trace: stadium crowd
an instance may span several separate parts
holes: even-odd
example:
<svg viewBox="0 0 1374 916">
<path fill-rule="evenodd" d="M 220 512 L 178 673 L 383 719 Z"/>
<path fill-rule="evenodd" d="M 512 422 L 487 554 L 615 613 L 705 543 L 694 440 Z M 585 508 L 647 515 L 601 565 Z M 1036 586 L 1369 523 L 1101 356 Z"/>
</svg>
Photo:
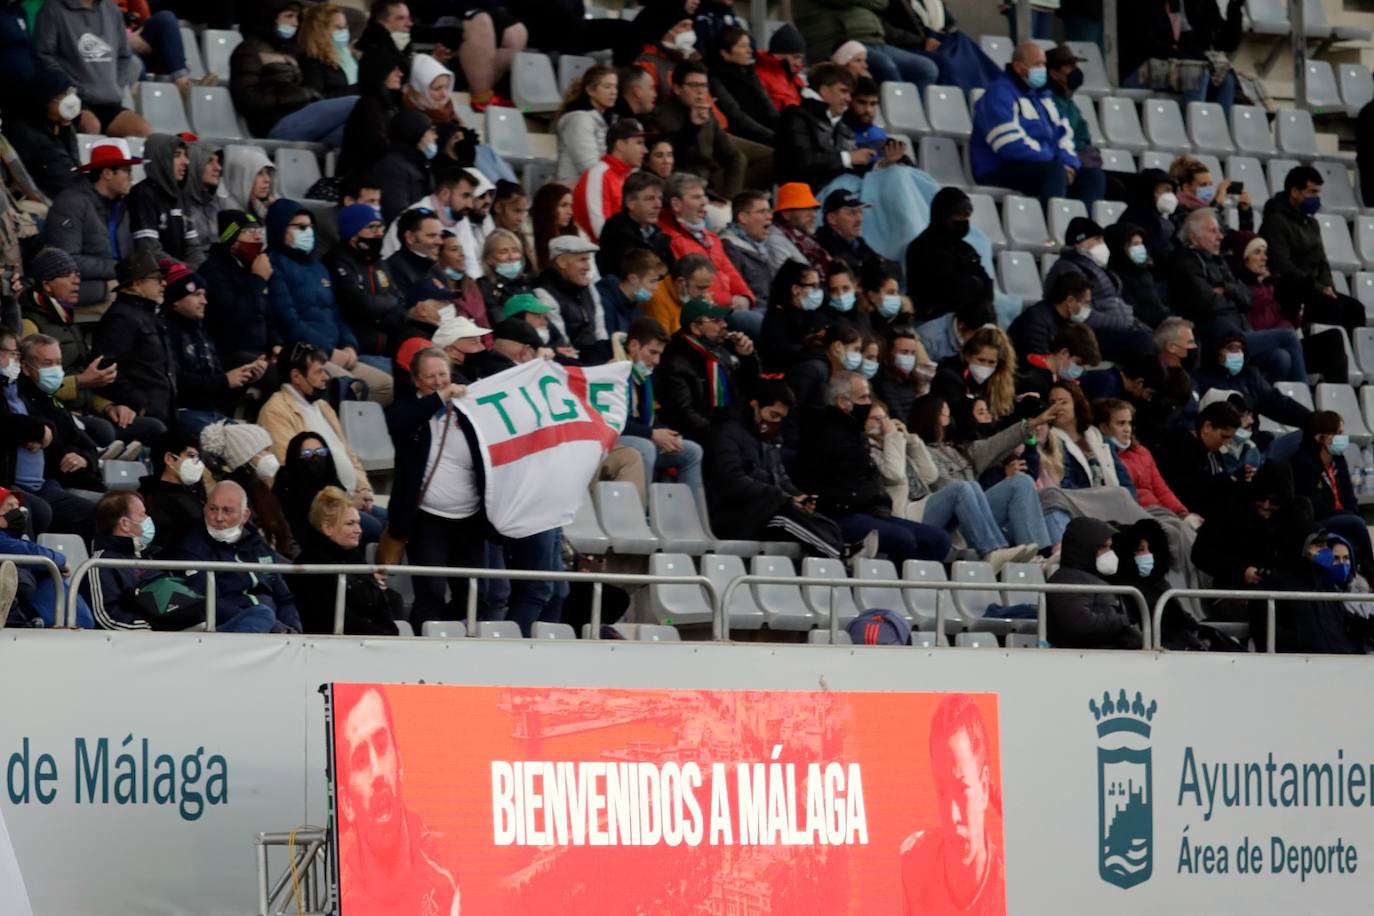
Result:
<svg viewBox="0 0 1374 916">
<path fill-rule="evenodd" d="M 471 383 L 534 359 L 586 366 L 629 360 L 629 422 L 599 476 L 632 484 L 674 480 L 701 494 L 717 537 L 795 542 L 808 557 L 1041 563 L 1053 582 L 1133 585 L 1152 598 L 1172 585 L 1356 591 L 1374 574 L 1374 553 L 1352 481 L 1343 417 L 1296 402 L 1278 384 L 1347 380 L 1343 334 L 1365 324 L 1363 306 L 1335 290 L 1318 226 L 1323 174 L 1296 166 L 1266 202 L 1235 194 L 1193 156 L 1135 174 L 1108 173 L 1074 102 L 1083 62 L 1067 47 L 1022 43 L 1000 70 L 936 0 L 793 0 L 794 20 L 763 40 L 728 0 L 649 0 L 635 18 L 587 19 L 581 0 L 376 0 L 363 23 L 331 3 L 48 0 L 0 10 L 5 189 L 0 196 L 0 255 L 6 268 L 0 348 L 0 554 L 66 557 L 37 541 L 45 533 L 75 534 L 101 557 L 360 564 L 370 543 L 383 563 L 546 570 L 580 563 L 557 531 L 503 538 L 485 521 L 478 444 L 464 415 L 445 406 Z M 975 181 L 1040 199 L 1125 200 L 1125 216 L 1107 227 L 1081 215 L 1069 222 L 1037 303 L 1007 311 L 969 195 L 916 169 L 910 142 L 877 118 L 884 81 L 979 89 L 968 156 Z M 142 78 L 193 92 L 176 15 L 200 26 L 242 28 L 227 78 L 234 108 L 251 136 L 338 152 L 338 168 L 297 201 L 280 194 L 275 162 L 252 142 L 156 133 L 124 96 Z M 532 187 L 486 143 L 474 114 L 515 104 L 504 94 L 515 53 L 529 47 L 565 55 L 612 48 L 615 64 L 586 68 L 549 121 L 559 147 L 552 180 Z M 1232 104 L 1235 77 L 1194 90 L 1151 82 L 1161 60 L 1201 71 L 1234 46 L 1239 3 L 1181 20 L 1169 0 L 1133 0 L 1122 83 Z M 204 618 L 205 579 L 106 567 L 83 582 L 78 626 L 179 630 Z M 216 577 L 219 630 L 331 632 L 335 592 L 300 577 L 247 573 Z M 1142 631 L 1115 596 L 1050 595 L 1049 642 L 1076 648 L 1140 647 Z M 1312 603 L 1280 615 L 1282 650 L 1362 652 L 1370 643 L 1361 617 L 1338 604 Z M 586 597 L 555 581 L 490 581 L 478 596 L 483 619 L 558 620 Z M 339 418 L 352 399 L 381 404 L 397 459 L 382 499 Z M 1190 649 L 1240 648 L 1209 621 L 1249 621 L 1264 602 L 1238 601 L 1165 615 L 1164 645 Z M 347 633 L 394 634 L 404 608 L 383 575 L 347 578 Z M 35 568 L 0 571 L 10 626 L 54 624 L 53 593 Z M 417 579 L 411 623 L 465 616 L 468 580 Z M 103 470 L 120 461 L 146 466 L 137 490 L 114 484 Z M 82 153 L 77 134 L 100 134 Z"/>
</svg>

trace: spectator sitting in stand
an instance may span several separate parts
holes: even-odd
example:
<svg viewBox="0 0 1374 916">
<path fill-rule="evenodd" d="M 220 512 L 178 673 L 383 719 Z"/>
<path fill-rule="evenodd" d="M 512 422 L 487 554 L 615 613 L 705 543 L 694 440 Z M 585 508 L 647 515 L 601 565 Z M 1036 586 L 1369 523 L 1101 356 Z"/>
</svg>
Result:
<svg viewBox="0 0 1374 916">
<path fill-rule="evenodd" d="M 596 285 L 602 301 L 607 332 L 613 338 L 618 333 L 627 331 L 630 325 L 640 314 L 642 306 L 649 301 L 667 276 L 667 269 L 655 253 L 648 249 L 634 248 L 626 252 L 619 269 L 614 274 L 604 276 Z"/>
<path fill-rule="evenodd" d="M 1179 205 L 1171 219 L 1177 227 L 1190 215 L 1197 210 L 1207 210 L 1215 214 L 1219 220 L 1225 219 L 1228 206 L 1232 202 L 1229 195 L 1232 182 L 1229 178 L 1216 185 L 1209 166 L 1192 156 L 1184 154 L 1174 159 L 1169 168 L 1170 176 L 1178 188 Z M 1238 195 L 1235 201 L 1240 230 L 1251 232 L 1254 228 L 1254 213 L 1249 192 L 1245 191 Z"/>
<path fill-rule="evenodd" d="M 821 63 L 812 68 L 809 75 L 809 88 L 804 90 L 801 104 L 783 109 L 776 132 L 776 172 L 779 183 L 801 182 L 809 185 L 813 192 L 821 190 L 843 172 L 867 168 L 895 147 L 897 154 L 891 157 L 893 161 L 900 157 L 901 146 L 890 142 L 882 152 L 857 147 L 853 133 L 842 119 L 851 104 L 855 78 L 844 68 L 832 63 Z"/>
<path fill-rule="evenodd" d="M 989 300 L 968 302 L 953 311 L 918 325 L 916 330 L 929 358 L 936 363 L 957 354 L 964 340 L 981 326 L 996 323 L 996 315 Z"/>
<path fill-rule="evenodd" d="M 656 414 L 653 375 L 670 341 L 669 336 L 660 324 L 651 318 L 637 318 L 624 336 L 623 351 L 616 355 L 632 361 L 631 375 L 627 382 L 629 411 L 627 423 L 618 441 L 637 450 L 644 460 L 647 480 L 653 480 L 656 473 L 675 470 L 677 482 L 687 484 L 700 495 L 702 488 L 702 446 L 697 442 L 684 439 L 682 434 L 660 422 Z"/>
<path fill-rule="evenodd" d="M 773 146 L 780 112 L 763 87 L 757 72 L 752 38 L 744 28 L 729 26 L 719 32 L 719 43 L 706 52 L 706 63 L 710 73 L 710 90 L 716 104 L 729 123 L 732 134 L 755 143 Z"/>
<path fill-rule="evenodd" d="M 1102 399 L 1130 399 L 1138 410 L 1142 405 L 1151 401 L 1164 384 L 1163 370 L 1158 356 L 1153 353 L 1137 354 L 1111 369 L 1094 370 L 1084 373 L 1079 382 L 1089 400 L 1094 401 Z"/>
<path fill-rule="evenodd" d="M 733 222 L 720 233 L 727 256 L 745 281 L 754 296 L 755 308 L 761 311 L 765 308 L 775 269 L 772 265 L 772 249 L 769 242 L 772 231 L 773 214 L 768 195 L 761 191 L 747 190 L 736 196 L 732 202 Z M 780 235 L 779 240 L 790 246 Z"/>
<path fill-rule="evenodd" d="M 218 240 L 218 214 L 225 206 L 220 190 L 223 174 L 224 151 L 210 142 L 199 141 L 188 144 L 188 169 L 184 199 L 184 207 L 188 226 L 194 229 L 198 237 L 203 261 L 195 266 L 199 270 L 212 245 Z"/>
<path fill-rule="evenodd" d="M 882 351 L 878 370 L 872 381 L 874 395 L 886 404 L 891 417 L 906 425 L 910 423 L 911 409 L 917 398 L 927 394 L 936 371 L 936 365 L 923 346 L 915 330 L 908 325 L 897 325 L 889 333 Z"/>
<path fill-rule="evenodd" d="M 384 574 L 363 573 L 345 576 L 343 586 L 344 590 L 342 630 L 336 631 L 338 577 L 325 577 L 325 582 L 316 582 L 317 576 L 287 575 L 287 582 L 296 598 L 304 632 L 311 633 L 396 636 L 399 632 L 394 621 L 404 611 L 404 602 L 396 592 L 388 588 Z M 365 562 L 361 545 L 362 531 L 358 511 L 343 490 L 330 486 L 320 490 L 309 507 L 309 529 L 298 562 L 303 564 L 360 565 Z"/>
<path fill-rule="evenodd" d="M 647 171 L 637 171 L 626 177 L 622 192 L 622 209 L 607 219 L 600 233 L 600 247 L 596 262 L 601 275 L 616 274 L 626 253 L 633 248 L 644 248 L 653 251 L 669 269 L 675 260 L 671 239 L 657 226 L 663 207 L 663 181 Z"/>
<path fill-rule="evenodd" d="M 620 70 L 618 77 L 618 96 L 612 111 L 617 118 L 632 118 L 652 128 L 652 115 L 657 105 L 658 97 L 657 84 L 653 73 L 641 66 L 632 65 Z"/>
<path fill-rule="evenodd" d="M 801 361 L 811 358 L 815 343 L 828 327 L 839 319 L 838 314 L 824 305 L 826 294 L 816 269 L 809 264 L 789 261 L 777 272 L 769 299 L 769 305 L 759 342 L 764 369 L 770 373 L 784 373 Z"/>
<path fill-rule="evenodd" d="M 1152 343 L 1150 327 L 1136 317 L 1122 297 L 1122 282 L 1107 267 L 1110 256 L 1102 227 L 1086 217 L 1075 217 L 1066 229 L 1065 247 L 1044 281 L 1048 288 L 1060 274 L 1075 271 L 1087 278 L 1092 288 L 1092 307 L 1086 322 L 1096 334 L 1105 357 L 1118 362 L 1131 354 L 1148 350 Z"/>
<path fill-rule="evenodd" d="M 405 290 L 399 288 L 380 259 L 381 244 L 384 228 L 379 210 L 366 204 L 356 203 L 342 209 L 338 216 L 340 242 L 324 257 L 324 264 L 332 276 L 336 300 L 340 312 L 358 342 L 361 355 L 389 357 L 404 338 L 400 332 L 406 320 Z"/>
<path fill-rule="evenodd" d="M 612 67 L 597 64 L 589 68 L 568 87 L 563 103 L 554 117 L 559 152 L 555 176 L 557 181 L 570 185 L 600 161 L 612 148 L 608 135 L 608 112 L 614 107 L 618 94 L 618 74 Z"/>
<path fill-rule="evenodd" d="M 1236 487 L 1246 482 L 1255 473 L 1226 474 L 1220 452 L 1230 442 L 1241 423 L 1239 414 L 1229 403 L 1222 401 L 1210 405 L 1197 413 L 1194 430 L 1175 430 L 1157 451 L 1158 467 L 1165 480 L 1182 503 L 1204 518 L 1213 518 L 1224 510 Z"/>
<path fill-rule="evenodd" d="M 774 226 L 786 241 L 791 243 L 800 256 L 797 260 L 810 264 L 823 271 L 828 267 L 831 257 L 815 238 L 817 220 L 821 207 L 810 187 L 805 183 L 795 182 L 781 185 L 777 191 L 777 204 L 774 210 L 775 221 Z"/>
<path fill-rule="evenodd" d="M 1224 338 L 1208 349 L 1193 377 L 1196 389 L 1202 396 L 1214 389 L 1223 389 L 1238 393 L 1244 400 L 1245 406 L 1250 412 L 1272 418 L 1275 422 L 1301 429 L 1307 427 L 1311 414 L 1309 409 L 1271 385 L 1248 356 L 1247 342 L 1244 337 L 1237 335 Z M 1257 429 L 1254 434 L 1256 445 L 1263 450 L 1269 450 L 1274 441 L 1273 433 Z M 1291 440 L 1283 450 L 1283 454 L 1290 454 L 1297 442 Z"/>
<path fill-rule="evenodd" d="M 219 241 L 212 245 L 208 256 L 200 271 L 207 290 L 206 326 L 222 357 L 232 363 L 244 363 L 266 355 L 270 365 L 259 386 L 269 392 L 275 389 L 277 382 L 273 361 L 281 343 L 276 324 L 271 315 L 269 287 L 273 267 L 265 249 L 263 228 L 254 216 L 239 210 L 221 210 L 219 216 Z"/>
<path fill-rule="evenodd" d="M 35 50 L 39 61 L 46 68 L 65 73 L 80 96 L 82 108 L 78 122 L 80 132 L 118 137 L 147 137 L 153 130 L 144 118 L 123 106 L 123 94 L 139 79 L 140 67 L 130 48 L 123 14 L 115 3 L 88 3 L 83 0 L 57 0 L 42 5 L 30 20 Z"/>
<path fill-rule="evenodd" d="M 395 223 L 401 246 L 385 260 L 385 264 L 400 296 L 404 298 L 415 288 L 443 282 L 436 264 L 442 244 L 442 224 L 435 212 L 424 208 L 413 208 L 404 212 Z"/>
<path fill-rule="evenodd" d="M 708 300 L 713 298 L 712 292 L 716 279 L 716 268 L 707 255 L 694 252 L 676 260 L 667 276 L 659 285 L 648 302 L 641 306 L 644 315 L 655 319 L 672 335 L 682 326 L 681 311 L 687 301 L 698 298 Z"/>
<path fill-rule="evenodd" d="M 156 420 L 168 429 L 175 421 L 177 390 L 173 346 L 166 326 L 156 316 L 164 301 L 166 283 L 156 260 L 150 252 L 136 252 L 119 261 L 116 299 L 96 325 L 92 348 L 107 362 L 118 366 L 118 375 L 104 391 L 106 397 L 130 408 L 130 412 Z M 113 420 L 133 418 L 127 416 Z"/>
<path fill-rule="evenodd" d="M 1091 283 L 1078 271 L 1064 271 L 1045 287 L 1045 299 L 1026 310 L 1012 322 L 1008 332 L 1018 354 L 1041 354 L 1051 352 L 1050 348 L 1053 338 L 1070 323 L 1085 323 L 1093 311 Z"/>
<path fill-rule="evenodd" d="M 154 134 L 147 139 L 143 152 L 146 177 L 131 189 L 127 201 L 132 235 L 136 249 L 150 251 L 157 255 L 166 255 L 195 269 L 205 260 L 207 244 L 189 220 L 186 190 L 189 162 L 187 144 L 182 138 L 165 134 Z"/>
<path fill-rule="evenodd" d="M 889 136 L 885 129 L 877 123 L 879 114 L 880 94 L 878 84 L 872 79 L 866 76 L 857 78 L 849 107 L 843 115 L 843 121 L 853 133 L 857 147 L 871 149 L 881 154 Z"/>
<path fill-rule="evenodd" d="M 1017 395 L 1034 394 L 1045 398 L 1051 386 L 1061 381 L 1076 382 L 1083 376 L 1085 366 L 1094 365 L 1101 361 L 1101 355 L 1096 338 L 1091 328 L 1081 325 L 1069 324 L 1057 332 L 1046 353 L 1022 353 L 1021 369 L 1017 381 Z"/>
<path fill-rule="evenodd" d="M 271 488 L 281 466 L 274 452 L 270 434 L 260 425 L 244 423 L 222 422 L 206 427 L 201 434 L 201 453 L 219 464 L 223 479 L 233 480 L 245 489 L 260 532 L 269 545 L 281 555 L 295 559 L 299 550 L 281 504 Z"/>
<path fill-rule="evenodd" d="M 1160 295 L 1159 287 L 1150 262 L 1150 253 L 1145 243 L 1144 231 L 1137 225 L 1126 222 L 1119 222 L 1104 229 L 1104 238 L 1109 250 L 1108 272 L 1115 275 L 1121 282 L 1120 294 L 1135 319 L 1152 329 L 1171 314 Z"/>
<path fill-rule="evenodd" d="M 598 291 L 592 283 L 593 266 L 592 255 L 598 250 L 596 246 L 575 234 L 554 237 L 549 243 L 550 267 L 540 275 L 533 292 L 542 302 L 554 308 L 548 314 L 549 323 L 565 338 L 583 362 L 594 366 L 610 359 L 611 352 L 603 305 Z"/>
<path fill-rule="evenodd" d="M 1179 204 L 1176 182 L 1162 169 L 1142 169 L 1136 177 L 1133 185 L 1135 192 L 1128 197 L 1128 205 L 1120 220 L 1141 227 L 1145 245 L 1157 271 L 1162 269 L 1174 252 L 1176 227 L 1171 219 Z"/>
<path fill-rule="evenodd" d="M 388 152 L 379 159 L 371 170 L 380 177 L 382 185 L 382 210 L 387 223 L 393 222 L 407 207 L 428 206 L 424 199 L 434 186 L 429 163 L 438 154 L 437 135 L 429 119 L 423 112 L 403 111 L 394 116 L 389 129 L 391 144 Z"/>
<path fill-rule="evenodd" d="M 673 93 L 661 98 L 653 118 L 656 129 L 671 140 L 678 172 L 697 176 L 709 184 L 717 194 L 729 198 L 743 190 L 750 162 L 735 141 L 715 117 L 709 93 L 709 77 L 705 66 L 698 61 L 688 59 L 674 68 L 671 75 Z"/>
<path fill-rule="evenodd" d="M 198 600 L 180 612 L 157 613 L 157 605 L 151 594 L 142 595 L 140 586 L 161 574 L 155 571 L 132 568 L 103 567 L 92 570 L 82 582 L 81 593 L 91 608 L 96 625 L 103 629 L 131 631 L 142 630 L 181 630 L 204 620 L 204 604 Z M 116 491 L 105 494 L 96 507 L 96 536 L 91 545 L 93 557 L 118 560 L 146 560 L 156 553 L 156 525 L 142 498 L 136 492 Z"/>
<path fill-rule="evenodd" d="M 847 263 L 856 277 L 868 261 L 881 258 L 862 237 L 864 210 L 869 208 L 854 191 L 834 190 L 826 198 L 824 208 L 824 225 L 816 232 L 815 239 L 834 259 Z"/>
<path fill-rule="evenodd" d="M 730 311 L 699 298 L 691 298 L 682 305 L 680 330 L 673 334 L 657 371 L 657 394 L 661 421 L 686 439 L 699 444 L 708 440 L 712 414 L 718 408 L 742 402 L 758 378 L 759 370 L 752 341 L 740 332 L 727 332 L 725 319 Z"/>
<path fill-rule="evenodd" d="M 110 298 L 117 260 L 134 252 L 127 207 L 122 204 L 130 191 L 132 166 L 141 163 L 141 159 L 130 156 L 127 145 L 121 140 L 108 140 L 92 146 L 89 162 L 80 168 L 87 180 L 75 182 L 58 195 L 49 211 L 43 227 L 44 244 L 64 250 L 73 256 L 81 277 L 79 305 L 90 305 L 105 302 Z"/>
<path fill-rule="evenodd" d="M 607 152 L 576 179 L 574 190 L 574 220 L 594 243 L 599 237 L 608 219 L 621 211 L 623 187 L 629 175 L 642 166 L 646 150 L 644 144 L 644 129 L 635 119 L 620 119 L 606 131 Z"/>
<path fill-rule="evenodd" d="M 1114 447 L 1117 457 L 1125 468 L 1136 491 L 1137 503 L 1146 510 L 1161 509 L 1179 518 L 1190 519 L 1194 527 L 1201 525 L 1202 518 L 1194 514 L 1178 499 L 1160 472 L 1152 454 L 1134 435 L 1133 423 L 1135 408 L 1127 401 L 1110 398 L 1093 403 L 1093 408 L 1099 430 L 1108 443 Z"/>
<path fill-rule="evenodd" d="M 61 191 L 83 179 L 78 169 L 79 157 L 76 122 L 81 113 L 81 101 L 70 79 L 63 73 L 53 70 L 42 70 L 26 91 L 27 98 L 23 100 L 24 117 L 10 117 L 5 127 L 5 134 L 42 194 L 55 199 Z"/>
<path fill-rule="evenodd" d="M 272 162 L 259 147 L 231 146 L 226 149 L 221 188 L 225 195 L 224 202 L 226 208 L 247 212 L 260 221 L 265 220 L 268 207 L 279 198 L 274 186 L 276 169 Z"/>
<path fill-rule="evenodd" d="M 531 291 L 530 278 L 525 271 L 527 266 L 534 263 L 524 257 L 528 247 L 517 233 L 497 228 L 486 239 L 483 249 L 484 274 L 476 281 L 487 311 L 488 321 L 493 324 L 498 321 L 505 304 L 516 295 L 527 294 Z"/>
<path fill-rule="evenodd" d="M 757 51 L 755 69 L 761 84 L 779 113 L 789 107 L 801 104 L 803 93 L 806 87 L 802 79 L 805 67 L 806 55 L 805 44 L 795 26 L 785 21 L 770 37 L 767 51 Z"/>
<path fill-rule="evenodd" d="M 151 461 L 155 473 L 141 478 L 139 490 L 148 513 L 157 529 L 151 544 L 164 553 L 178 549 L 188 533 L 201 523 L 206 496 L 204 487 L 205 467 L 200 458 L 197 438 L 178 428 L 168 432 L 154 443 L 151 450 Z"/>
<path fill-rule="evenodd" d="M 680 259 L 690 254 L 701 254 L 707 257 L 716 272 L 710 291 L 712 300 L 733 310 L 731 317 L 732 327 L 756 338 L 761 327 L 763 314 L 752 312 L 753 293 L 727 256 L 719 237 L 706 227 L 707 197 L 703 180 L 695 175 L 678 173 L 668 182 L 667 195 L 669 207 L 660 215 L 660 227 L 669 238 L 674 257 Z M 674 324 L 656 315 L 670 332 L 674 329 Z"/>
<path fill-rule="evenodd" d="M 1015 382 L 1018 363 L 1016 351 L 1006 333 L 995 325 L 985 325 L 966 338 L 956 355 L 940 362 L 930 388 L 930 393 L 939 395 L 951 408 L 956 429 L 953 435 L 963 439 L 972 433 L 960 428 L 971 422 L 971 405 L 974 400 L 984 400 L 994 421 L 1001 422 L 1013 416 L 1015 411 Z"/>
<path fill-rule="evenodd" d="M 993 303 L 994 287 L 992 279 L 984 269 L 980 254 L 965 241 L 970 227 L 973 210 L 972 201 L 962 189 L 946 187 L 937 192 L 930 204 L 930 221 L 926 229 L 907 246 L 905 258 L 908 289 L 918 320 L 927 321 L 968 306 L 975 307 Z"/>
<path fill-rule="evenodd" d="M 1360 514 L 1359 499 L 1352 484 L 1349 465 L 1345 457 L 1350 441 L 1343 419 L 1335 411 L 1323 410 L 1312 414 L 1305 425 L 1302 444 L 1291 460 L 1295 493 L 1310 500 L 1314 517 L 1324 529 L 1347 540 L 1354 547 L 1358 568 L 1367 577 L 1374 573 L 1374 552 L 1366 525 Z"/>
<path fill-rule="evenodd" d="M 1120 596 L 1105 594 L 1051 593 L 1047 598 L 1048 637 L 1052 645 L 1062 648 L 1091 649 L 1139 649 L 1144 644 L 1140 625 L 1133 622 Z M 1118 531 L 1105 521 L 1084 517 L 1072 519 L 1065 531 L 1059 569 L 1048 580 L 1053 584 L 1104 586 L 1117 574 L 1119 559 L 1112 545 Z"/>
</svg>

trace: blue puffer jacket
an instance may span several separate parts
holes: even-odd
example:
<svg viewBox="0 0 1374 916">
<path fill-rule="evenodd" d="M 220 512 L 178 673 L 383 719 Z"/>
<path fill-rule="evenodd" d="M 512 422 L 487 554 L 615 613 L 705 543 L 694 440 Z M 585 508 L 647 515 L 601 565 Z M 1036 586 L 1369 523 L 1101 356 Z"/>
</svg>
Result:
<svg viewBox="0 0 1374 916">
<path fill-rule="evenodd" d="M 975 178 L 980 182 L 1003 163 L 1036 163 L 1056 161 L 1078 170 L 1081 164 L 1074 150 L 1073 135 L 1068 123 L 1061 117 L 1048 89 L 1032 90 L 1008 65 L 1006 73 L 991 85 L 975 107 L 973 132 L 971 142 L 971 162 Z"/>
<path fill-rule="evenodd" d="M 335 299 L 329 272 L 315 252 L 307 254 L 286 246 L 284 237 L 290 221 L 306 208 L 294 201 L 282 198 L 270 206 L 266 217 L 267 245 L 273 270 L 269 285 L 270 307 L 282 340 L 288 343 L 306 341 L 328 353 L 346 347 L 358 350 L 358 342 L 339 312 Z"/>
</svg>

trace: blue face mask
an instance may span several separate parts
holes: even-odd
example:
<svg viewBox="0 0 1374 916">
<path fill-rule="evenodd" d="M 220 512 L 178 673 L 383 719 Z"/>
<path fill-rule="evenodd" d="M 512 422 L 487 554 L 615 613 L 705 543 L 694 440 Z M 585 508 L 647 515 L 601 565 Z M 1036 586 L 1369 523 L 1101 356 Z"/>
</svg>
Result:
<svg viewBox="0 0 1374 916">
<path fill-rule="evenodd" d="M 879 368 L 879 364 L 876 360 L 866 359 L 862 359 L 859 370 L 860 374 L 866 379 L 871 379 L 875 377 Z"/>
<path fill-rule="evenodd" d="M 1153 554 L 1146 553 L 1137 555 L 1134 558 L 1137 569 L 1141 577 L 1146 577 L 1150 576 L 1154 569 L 1155 561 Z"/>
<path fill-rule="evenodd" d="M 445 267 L 444 270 L 446 276 L 450 279 L 455 281 L 459 281 L 463 279 L 465 275 L 463 271 L 449 267 Z"/>
<path fill-rule="evenodd" d="M 1243 353 L 1229 352 L 1224 357 L 1223 365 L 1230 375 L 1236 375 L 1243 369 L 1245 358 Z"/>
<path fill-rule="evenodd" d="M 643 303 L 649 301 L 652 297 L 653 293 L 649 288 L 641 287 L 634 292 L 633 297 L 634 301 L 638 303 Z"/>
<path fill-rule="evenodd" d="M 1300 203 L 1300 209 L 1306 215 L 1313 216 L 1320 211 L 1322 204 L 1320 196 L 1317 197 L 1303 198 Z"/>
<path fill-rule="evenodd" d="M 523 260 L 499 263 L 495 265 L 495 272 L 502 278 L 508 280 L 512 280 L 520 276 L 523 270 Z"/>
<path fill-rule="evenodd" d="M 1070 381 L 1078 380 L 1083 374 L 1085 369 L 1079 364 L 1071 362 L 1070 364 L 1062 369 L 1059 374 L 1061 378 Z"/>
<path fill-rule="evenodd" d="M 1047 83 L 1048 77 L 1047 69 L 1045 66 L 1031 67 L 1028 73 L 1027 80 L 1028 85 L 1033 89 L 1039 89 L 1044 87 Z"/>
<path fill-rule="evenodd" d="M 349 43 L 351 35 L 349 30 L 346 28 L 337 30 L 332 33 L 332 38 L 335 45 L 340 47 L 345 46 Z"/>
<path fill-rule="evenodd" d="M 850 292 L 835 296 L 830 297 L 830 306 L 837 311 L 844 312 L 849 312 L 853 307 L 857 298 L 853 292 Z"/>
<path fill-rule="evenodd" d="M 823 293 L 817 288 L 813 288 L 804 295 L 802 301 L 803 308 L 807 311 L 813 311 L 819 309 L 823 303 Z"/>
<path fill-rule="evenodd" d="M 1322 568 L 1322 577 L 1325 584 L 1338 587 L 1345 585 L 1351 577 L 1351 566 L 1347 563 L 1335 563 L 1334 551 L 1330 548 L 1324 548 L 1316 553 L 1313 558 L 1314 562 Z"/>
<path fill-rule="evenodd" d="M 884 295 L 879 305 L 879 313 L 885 318 L 889 319 L 895 316 L 900 312 L 901 306 L 901 300 L 899 295 Z"/>
<path fill-rule="evenodd" d="M 1253 435 L 1249 429 L 1241 427 L 1236 429 L 1234 436 L 1234 441 L 1243 444 L 1247 443 Z"/>
<path fill-rule="evenodd" d="M 421 152 L 427 160 L 432 160 L 437 156 L 438 150 L 438 144 L 433 142 L 421 148 Z"/>
<path fill-rule="evenodd" d="M 58 365 L 53 367 L 44 367 L 39 369 L 36 384 L 39 389 L 46 394 L 53 395 L 61 386 L 65 376 L 64 368 Z"/>
<path fill-rule="evenodd" d="M 845 370 L 853 372 L 859 369 L 862 363 L 862 354 L 856 351 L 851 351 L 845 353 L 842 359 L 842 365 Z"/>
<path fill-rule="evenodd" d="M 1333 437 L 1328 447 L 1328 451 L 1334 456 L 1338 457 L 1344 454 L 1350 443 L 1349 435 L 1343 434 L 1338 434 Z"/>
<path fill-rule="evenodd" d="M 278 24 L 276 27 L 276 32 L 280 38 L 287 40 L 294 38 L 298 30 L 297 26 Z"/>
<path fill-rule="evenodd" d="M 141 525 L 141 531 L 139 537 L 143 547 L 145 547 L 153 542 L 156 532 L 155 524 L 151 516 L 146 516 Z"/>
<path fill-rule="evenodd" d="M 1114 437 L 1107 437 L 1107 441 L 1111 443 L 1119 451 L 1124 451 L 1130 447 L 1130 442 L 1124 442 Z"/>
<path fill-rule="evenodd" d="M 1212 203 L 1215 198 L 1216 192 L 1216 186 L 1210 185 L 1198 189 L 1195 193 L 1195 196 L 1204 203 L 1208 204 Z"/>
<path fill-rule="evenodd" d="M 897 354 L 894 358 L 894 364 L 899 371 L 906 375 L 910 375 L 914 371 L 916 363 L 916 356 L 913 354 Z"/>
<path fill-rule="evenodd" d="M 308 227 L 295 230 L 291 246 L 295 250 L 308 254 L 313 251 L 315 244 L 315 233 L 313 227 Z"/>
<path fill-rule="evenodd" d="M 1143 244 L 1129 247 L 1128 252 L 1131 261 L 1138 265 L 1144 265 L 1148 259 L 1148 249 Z"/>
</svg>

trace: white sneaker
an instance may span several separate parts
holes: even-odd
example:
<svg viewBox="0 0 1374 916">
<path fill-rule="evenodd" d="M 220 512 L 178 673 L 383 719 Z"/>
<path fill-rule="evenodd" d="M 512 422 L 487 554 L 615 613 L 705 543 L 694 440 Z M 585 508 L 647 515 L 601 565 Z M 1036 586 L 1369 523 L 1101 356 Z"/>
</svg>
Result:
<svg viewBox="0 0 1374 916">
<path fill-rule="evenodd" d="M 119 440 L 115 440 L 100 453 L 99 460 L 116 460 L 125 452 L 125 444 Z"/>
<path fill-rule="evenodd" d="M 1025 544 L 996 549 L 988 553 L 983 559 L 992 566 L 994 572 L 999 574 L 1006 564 L 1016 562 L 1028 562 L 1039 553 L 1038 545 L 1032 544 Z"/>
<path fill-rule="evenodd" d="M 16 598 L 18 585 L 17 566 L 13 562 L 5 561 L 0 564 L 0 629 L 5 626 L 9 612 Z"/>
</svg>

